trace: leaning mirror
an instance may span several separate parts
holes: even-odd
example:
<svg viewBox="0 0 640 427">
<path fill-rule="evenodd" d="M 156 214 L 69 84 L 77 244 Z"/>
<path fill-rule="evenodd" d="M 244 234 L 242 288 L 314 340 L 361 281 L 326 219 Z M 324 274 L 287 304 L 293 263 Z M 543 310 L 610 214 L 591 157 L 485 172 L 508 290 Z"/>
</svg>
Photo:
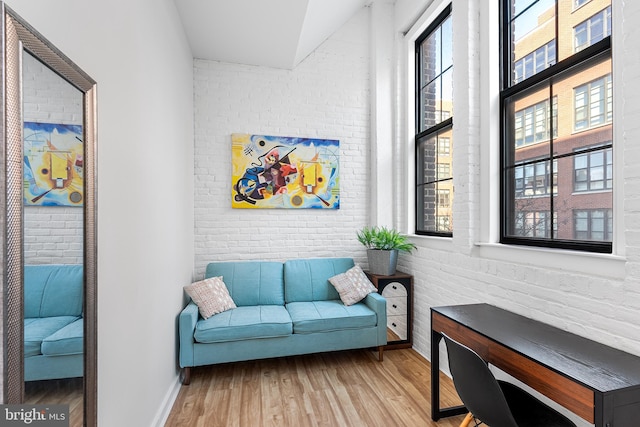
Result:
<svg viewBox="0 0 640 427">
<path fill-rule="evenodd" d="M 11 404 L 68 405 L 70 426 L 96 425 L 96 260 L 95 162 L 96 144 L 95 82 L 42 36 L 1 2 L 3 18 L 3 73 L 5 81 L 2 90 L 3 138 L 1 189 L 6 196 L 2 208 L 2 282 L 3 314 L 2 319 L 4 371 L 2 377 L 2 402 Z"/>
</svg>

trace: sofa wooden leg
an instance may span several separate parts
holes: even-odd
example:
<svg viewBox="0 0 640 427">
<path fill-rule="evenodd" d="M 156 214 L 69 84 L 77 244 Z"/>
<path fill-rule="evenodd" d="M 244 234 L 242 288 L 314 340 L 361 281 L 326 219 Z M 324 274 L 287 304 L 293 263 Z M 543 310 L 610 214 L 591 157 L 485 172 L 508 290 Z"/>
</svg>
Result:
<svg viewBox="0 0 640 427">
<path fill-rule="evenodd" d="M 182 371 L 182 384 L 185 385 L 189 385 L 190 383 L 191 372 L 191 368 L 189 367 L 185 367 Z"/>
<path fill-rule="evenodd" d="M 382 362 L 383 360 L 383 356 L 384 346 L 379 346 L 378 349 L 379 353 L 378 356 L 379 362 Z"/>
</svg>

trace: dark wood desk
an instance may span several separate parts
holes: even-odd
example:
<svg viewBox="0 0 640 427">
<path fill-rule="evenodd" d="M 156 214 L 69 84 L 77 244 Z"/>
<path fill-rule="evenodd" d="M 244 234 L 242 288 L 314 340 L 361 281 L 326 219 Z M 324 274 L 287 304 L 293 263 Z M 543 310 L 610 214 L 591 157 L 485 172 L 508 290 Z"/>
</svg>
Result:
<svg viewBox="0 0 640 427">
<path fill-rule="evenodd" d="M 557 328 L 487 304 L 466 305 L 438 307 L 431 308 L 431 357 L 432 419 L 436 421 L 440 418 L 467 412 L 464 407 L 440 409 L 439 392 L 439 345 L 443 333 L 473 349 L 488 362 L 540 392 L 597 427 L 640 427 L 640 357 L 621 351 Z"/>
</svg>

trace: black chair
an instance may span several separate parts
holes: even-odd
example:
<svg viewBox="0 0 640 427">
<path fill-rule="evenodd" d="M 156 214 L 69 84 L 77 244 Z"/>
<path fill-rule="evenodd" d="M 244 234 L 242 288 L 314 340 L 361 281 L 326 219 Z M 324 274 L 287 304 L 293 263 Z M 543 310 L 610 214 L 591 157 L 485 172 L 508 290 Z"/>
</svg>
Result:
<svg viewBox="0 0 640 427">
<path fill-rule="evenodd" d="M 564 416 L 513 384 L 496 380 L 487 363 L 479 355 L 469 348 L 444 335 L 446 344 L 450 369 L 455 387 L 463 403 L 470 412 L 459 427 L 467 427 L 473 418 L 491 427 L 576 427 L 574 423 Z"/>
</svg>

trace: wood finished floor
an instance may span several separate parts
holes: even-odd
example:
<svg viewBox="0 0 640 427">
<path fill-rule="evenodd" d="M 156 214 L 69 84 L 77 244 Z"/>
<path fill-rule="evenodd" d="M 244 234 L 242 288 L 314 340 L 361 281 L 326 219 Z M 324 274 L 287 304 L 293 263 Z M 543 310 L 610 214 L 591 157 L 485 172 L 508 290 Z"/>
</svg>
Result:
<svg viewBox="0 0 640 427">
<path fill-rule="evenodd" d="M 82 427 L 83 423 L 83 382 L 82 378 L 40 381 L 25 382 L 25 403 L 49 405 L 54 404 L 69 404 L 69 427 Z"/>
<path fill-rule="evenodd" d="M 458 427 L 464 416 L 443 419 L 436 423 L 430 418 L 430 364 L 413 349 L 385 350 L 383 363 L 377 362 L 377 351 L 361 350 L 328 353 L 209 366 L 192 369 L 191 385 L 181 388 L 165 427 L 233 427 L 260 427 L 264 426 L 291 427 L 321 426 L 386 427 L 400 426 L 443 427 Z M 442 375 L 441 401 L 443 406 L 461 404 L 452 383 L 446 376 Z"/>
</svg>

